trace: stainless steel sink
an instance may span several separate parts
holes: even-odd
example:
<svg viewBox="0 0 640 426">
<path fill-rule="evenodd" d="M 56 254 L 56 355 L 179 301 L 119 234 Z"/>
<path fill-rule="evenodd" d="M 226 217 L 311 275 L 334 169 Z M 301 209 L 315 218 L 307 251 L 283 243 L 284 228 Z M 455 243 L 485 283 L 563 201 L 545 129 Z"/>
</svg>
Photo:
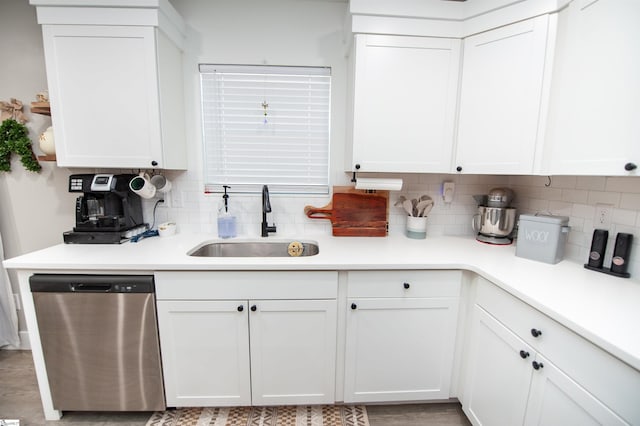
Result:
<svg viewBox="0 0 640 426">
<path fill-rule="evenodd" d="M 317 243 L 308 241 L 288 240 L 266 240 L 264 241 L 226 241 L 206 242 L 199 245 L 194 248 L 187 253 L 189 256 L 206 257 L 286 257 L 313 256 L 319 254 L 319 247 Z"/>
</svg>

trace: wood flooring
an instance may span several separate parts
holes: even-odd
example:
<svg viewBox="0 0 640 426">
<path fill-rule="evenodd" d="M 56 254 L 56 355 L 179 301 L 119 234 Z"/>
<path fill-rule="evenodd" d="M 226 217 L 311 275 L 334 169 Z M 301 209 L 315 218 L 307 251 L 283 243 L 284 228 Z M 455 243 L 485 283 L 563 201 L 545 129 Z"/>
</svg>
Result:
<svg viewBox="0 0 640 426">
<path fill-rule="evenodd" d="M 144 426 L 151 413 L 93 413 L 65 412 L 61 421 L 44 421 L 41 403 L 32 359 L 30 351 L 0 350 L 0 419 L 20 419 L 20 426 L 67 425 L 98 426 Z M 366 406 L 371 426 L 463 426 L 470 425 L 458 403 L 439 403 L 435 404 L 373 405 Z"/>
</svg>

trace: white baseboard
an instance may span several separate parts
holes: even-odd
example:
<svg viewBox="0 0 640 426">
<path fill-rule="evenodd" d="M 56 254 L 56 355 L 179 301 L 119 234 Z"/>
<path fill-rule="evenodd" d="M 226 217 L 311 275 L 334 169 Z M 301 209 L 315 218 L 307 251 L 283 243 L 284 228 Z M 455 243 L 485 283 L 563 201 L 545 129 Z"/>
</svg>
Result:
<svg viewBox="0 0 640 426">
<path fill-rule="evenodd" d="M 19 331 L 20 344 L 18 347 L 11 345 L 4 346 L 2 349 L 5 350 L 31 350 L 31 348 L 29 336 L 28 331 Z"/>
</svg>

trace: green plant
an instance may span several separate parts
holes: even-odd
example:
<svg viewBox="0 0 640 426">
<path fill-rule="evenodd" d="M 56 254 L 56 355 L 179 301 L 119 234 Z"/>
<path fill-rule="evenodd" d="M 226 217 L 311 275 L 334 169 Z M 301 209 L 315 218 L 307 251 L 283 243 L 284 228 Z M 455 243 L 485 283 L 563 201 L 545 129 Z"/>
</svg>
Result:
<svg viewBox="0 0 640 426">
<path fill-rule="evenodd" d="M 33 152 L 31 142 L 28 136 L 28 130 L 25 125 L 13 119 L 6 119 L 0 126 L 0 171 L 10 171 L 10 161 L 12 152 L 21 156 L 21 162 L 26 169 L 33 172 L 39 172 L 42 168 Z"/>
</svg>

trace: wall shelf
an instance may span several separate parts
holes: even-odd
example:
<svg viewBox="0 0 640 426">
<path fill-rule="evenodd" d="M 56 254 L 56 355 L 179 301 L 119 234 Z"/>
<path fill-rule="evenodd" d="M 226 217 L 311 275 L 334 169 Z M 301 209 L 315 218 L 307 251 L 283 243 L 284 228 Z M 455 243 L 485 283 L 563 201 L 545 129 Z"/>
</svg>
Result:
<svg viewBox="0 0 640 426">
<path fill-rule="evenodd" d="M 49 102 L 31 102 L 31 112 L 34 113 L 50 116 L 51 115 L 50 110 L 50 106 Z"/>
</svg>

